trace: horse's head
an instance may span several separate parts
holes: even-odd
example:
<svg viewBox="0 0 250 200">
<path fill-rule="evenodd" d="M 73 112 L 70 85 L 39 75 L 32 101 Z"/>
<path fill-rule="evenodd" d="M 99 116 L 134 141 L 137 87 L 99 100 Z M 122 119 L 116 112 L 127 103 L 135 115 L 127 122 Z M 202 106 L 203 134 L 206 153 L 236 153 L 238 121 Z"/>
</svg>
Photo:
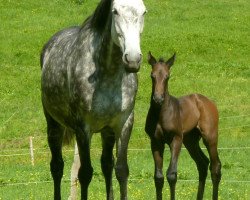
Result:
<svg viewBox="0 0 250 200">
<path fill-rule="evenodd" d="M 140 47 L 140 34 L 142 33 L 144 24 L 144 14 L 146 13 L 146 9 L 144 5 L 142 0 L 114 0 L 112 7 L 112 24 L 111 33 L 114 43 L 120 47 L 122 51 L 123 55 L 122 57 L 123 61 L 126 65 L 126 71 L 131 72 L 136 72 L 139 70 L 142 59 L 142 55 Z"/>
<path fill-rule="evenodd" d="M 151 75 L 152 81 L 152 93 L 153 99 L 156 103 L 161 105 L 163 103 L 166 91 L 168 93 L 167 88 L 168 90 L 167 86 L 170 75 L 170 69 L 173 64 L 174 64 L 175 58 L 175 54 L 169 59 L 165 62 L 163 59 L 159 59 L 158 63 L 150 51 L 148 54 L 148 62 L 152 67 Z"/>
</svg>

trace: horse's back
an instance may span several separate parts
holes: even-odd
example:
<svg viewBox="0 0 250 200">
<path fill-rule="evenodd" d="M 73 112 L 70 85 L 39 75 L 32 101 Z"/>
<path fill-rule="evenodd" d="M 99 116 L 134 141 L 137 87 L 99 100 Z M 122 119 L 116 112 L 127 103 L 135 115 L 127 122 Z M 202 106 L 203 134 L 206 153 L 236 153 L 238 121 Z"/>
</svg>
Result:
<svg viewBox="0 0 250 200">
<path fill-rule="evenodd" d="M 216 114 L 217 113 L 218 115 L 218 111 L 217 108 L 215 104 L 212 100 L 205 96 L 201 94 L 196 93 L 188 95 L 184 96 L 183 96 L 178 99 L 182 110 L 185 110 L 189 108 L 190 110 L 202 112 L 202 110 L 212 112 Z"/>
<path fill-rule="evenodd" d="M 42 50 L 41 57 L 41 67 L 42 69 L 45 62 L 50 56 L 56 59 L 57 58 L 62 59 L 63 57 L 62 53 L 64 53 L 69 52 L 72 46 L 77 38 L 77 36 L 80 30 L 80 27 L 76 26 L 72 27 L 70 27 L 62 30 L 54 34 L 44 46 Z"/>
</svg>

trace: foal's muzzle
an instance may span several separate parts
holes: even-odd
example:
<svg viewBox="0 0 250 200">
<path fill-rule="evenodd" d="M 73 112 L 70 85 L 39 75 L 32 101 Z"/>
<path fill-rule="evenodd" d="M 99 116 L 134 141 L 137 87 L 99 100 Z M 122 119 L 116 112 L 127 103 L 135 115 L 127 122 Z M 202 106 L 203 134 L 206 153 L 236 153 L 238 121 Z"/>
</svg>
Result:
<svg viewBox="0 0 250 200">
<path fill-rule="evenodd" d="M 153 96 L 153 100 L 154 100 L 156 104 L 162 105 L 162 104 L 164 100 L 164 95 L 154 94 Z"/>
</svg>

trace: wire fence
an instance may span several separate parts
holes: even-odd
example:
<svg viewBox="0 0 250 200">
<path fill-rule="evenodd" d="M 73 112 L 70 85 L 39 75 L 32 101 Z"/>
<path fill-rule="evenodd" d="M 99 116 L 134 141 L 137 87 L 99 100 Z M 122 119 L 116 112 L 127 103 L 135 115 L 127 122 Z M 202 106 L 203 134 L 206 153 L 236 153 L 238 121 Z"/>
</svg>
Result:
<svg viewBox="0 0 250 200">
<path fill-rule="evenodd" d="M 31 161 L 31 164 L 34 165 L 35 155 L 36 154 L 49 154 L 50 152 L 48 147 L 44 147 L 42 148 L 40 147 L 36 148 L 33 144 L 33 140 L 45 139 L 46 141 L 47 137 L 45 136 L 28 136 L 30 137 L 25 137 L 6 139 L 0 139 L 0 141 L 5 141 L 7 144 L 12 142 L 21 141 L 25 143 L 27 143 L 26 148 L 5 148 L 0 150 L 0 158 L 8 157 L 25 156 L 29 156 Z M 4 182 L 0 184 L 0 187 L 5 186 L 33 185 L 45 183 L 52 183 L 52 179 L 51 181 L 44 180 L 46 181 L 40 180 L 42 181 L 15 182 L 13 183 L 4 183 Z M 236 146 L 234 147 L 220 147 L 217 149 L 221 151 L 225 151 L 232 150 L 230 151 L 250 150 L 250 146 Z M 231 184 L 249 184 L 250 180 L 222 180 L 223 182 Z M 219 118 L 221 119 L 249 118 L 250 114 L 246 115 L 239 115 L 225 116 Z M 244 124 L 235 126 L 227 127 L 223 127 L 219 129 L 221 130 L 235 129 L 239 128 L 244 127 L 249 127 L 250 125 L 250 124 Z M 132 182 L 137 182 L 150 180 L 150 182 L 152 178 L 132 178 L 128 180 Z M 149 148 L 129 148 L 128 151 L 140 151 L 138 152 L 147 151 L 151 151 L 151 149 Z M 197 180 L 188 180 L 180 179 L 177 181 L 184 182 L 197 182 Z M 71 149 L 65 149 L 64 152 L 74 152 L 73 148 Z M 134 129 L 144 129 L 144 127 L 140 126 L 136 126 L 138 127 L 134 127 Z M 101 148 L 91 148 L 91 150 L 101 151 Z M 131 139 L 131 142 L 137 142 L 137 140 L 142 140 L 141 138 L 139 139 Z M 7 121 L 6 123 L 11 120 L 11 119 L 15 114 L 14 112 Z M 70 179 L 63 179 L 63 182 L 70 182 Z M 181 149 L 185 150 L 185 148 Z M 204 149 L 206 148 L 201 148 Z"/>
<path fill-rule="evenodd" d="M 48 154 L 50 153 L 49 148 L 37 148 L 36 150 L 35 148 L 33 154 L 29 153 L 32 151 L 25 153 L 17 153 L 5 154 L 1 154 L 0 157 L 5 157 L 24 156 L 30 156 L 31 163 L 34 167 L 34 155 L 37 154 Z M 49 183 L 53 183 L 53 181 L 51 180 L 40 180 L 36 181 L 18 182 L 9 182 L 11 183 L 5 182 L 0 183 L 0 187 L 9 186 L 18 186 L 22 185 L 25 186 L 43 184 Z M 224 180 L 223 178 L 222 182 L 226 184 L 241 184 L 246 185 L 250 184 L 250 180 Z M 223 147 L 217 148 L 220 150 L 224 151 L 233 150 L 231 151 L 240 150 L 250 150 L 250 146 L 245 146 L 247 147 Z M 149 178 L 129 178 L 129 182 L 139 182 L 152 181 L 152 178 L 148 177 Z M 198 180 L 186 179 L 178 179 L 179 182 L 188 183 L 195 182 L 193 183 L 198 182 Z M 138 149 L 134 148 L 131 148 L 127 150 L 130 151 L 151 151 L 151 149 L 149 148 L 142 148 Z M 61 180 L 65 183 L 69 183 L 71 179 L 65 179 Z M 72 152 L 72 157 L 73 155 L 74 149 L 67 149 L 66 152 Z M 99 148 L 94 148 L 93 150 L 101 151 L 101 149 Z M 211 182 L 210 178 L 206 181 Z M 24 149 L 22 150 L 28 151 L 28 149 Z M 183 150 L 186 148 L 182 148 Z M 201 148 L 204 149 L 206 148 Z"/>
<path fill-rule="evenodd" d="M 10 149 L 6 148 L 0 150 L 0 157 L 20 156 L 24 156 L 32 154 L 35 150 L 37 154 L 38 153 L 48 153 L 46 152 L 40 152 L 38 151 L 45 150 L 49 150 L 49 148 L 34 148 L 30 146 L 33 146 L 33 140 L 34 138 L 39 139 L 44 138 L 46 141 L 47 137 L 48 136 L 38 136 L 34 137 L 30 136 L 31 137 L 25 137 L 6 139 L 1 139 L 0 137 L 0 141 L 1 141 L 8 141 L 4 143 L 10 144 L 11 142 L 15 143 L 17 141 L 21 141 L 25 143 L 27 141 L 29 141 L 29 148 L 14 148 L 13 150 L 12 146 Z M 235 129 L 245 127 L 250 127 L 250 124 L 243 124 L 239 125 L 226 127 L 222 127 L 219 131 L 224 130 Z M 222 150 L 238 150 L 249 149 L 250 147 L 246 146 L 243 146 L 239 147 L 220 147 L 217 149 Z M 219 118 L 221 119 L 249 118 L 250 116 L 250 114 L 246 114 L 248 115 L 237 115 L 225 116 Z M 140 151 L 151 150 L 149 149 L 142 148 L 140 149 L 129 149 L 129 151 Z M 136 130 L 142 130 L 145 128 L 142 126 L 137 126 L 133 128 Z M 17 152 L 28 151 L 26 150 L 30 150 L 30 152 L 19 153 L 15 153 Z M 7 154 L 6 152 L 13 152 L 11 151 L 16 152 L 12 154 L 12 153 Z M 136 139 L 131 139 L 131 142 L 136 141 Z M 8 119 L 9 122 L 9 119 L 16 113 L 12 113 L 14 114 Z M 2 142 L 0 143 L 0 147 L 1 145 Z M 137 140 L 141 140 L 141 137 L 140 139 Z"/>
<path fill-rule="evenodd" d="M 29 151 L 29 149 L 21 149 L 23 150 L 18 149 L 16 150 L 1 150 L 0 152 L 4 153 L 5 154 L 0 154 L 0 157 L 5 157 L 22 156 L 27 156 L 27 155 L 31 156 L 31 154 L 30 152 L 24 153 L 15 153 L 7 154 L 3 152 L 16 151 Z M 250 150 L 250 146 L 246 146 L 244 147 L 219 147 L 218 150 Z M 37 154 L 45 154 L 50 153 L 49 148 L 36 148 L 32 150 L 34 151 L 33 152 Z M 129 148 L 128 151 L 151 151 L 151 149 L 149 148 Z M 97 148 L 91 148 L 91 150 L 101 151 L 103 149 Z M 68 150 L 64 150 L 64 152 L 74 152 L 73 148 L 72 150 L 66 149 Z M 186 150 L 187 149 L 183 147 L 182 150 Z M 201 148 L 202 150 L 207 149 L 205 148 Z"/>
</svg>

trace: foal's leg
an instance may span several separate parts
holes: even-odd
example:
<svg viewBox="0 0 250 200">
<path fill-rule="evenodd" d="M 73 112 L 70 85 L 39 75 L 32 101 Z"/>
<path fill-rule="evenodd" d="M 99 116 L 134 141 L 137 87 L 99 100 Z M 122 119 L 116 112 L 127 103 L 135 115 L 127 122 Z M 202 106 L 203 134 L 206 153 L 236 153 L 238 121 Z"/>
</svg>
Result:
<svg viewBox="0 0 250 200">
<path fill-rule="evenodd" d="M 194 130 L 184 137 L 184 138 L 183 142 L 190 155 L 195 162 L 196 163 L 199 174 L 199 183 L 197 196 L 197 200 L 202 200 L 203 198 L 204 191 L 206 180 L 209 162 L 209 160 L 203 152 L 200 147 L 199 144 L 200 137 L 199 132 L 197 129 L 194 129 Z"/>
<path fill-rule="evenodd" d="M 213 200 L 217 200 L 218 199 L 218 195 L 219 185 L 221 178 L 221 163 L 218 154 L 217 147 L 217 131 L 216 134 L 210 134 L 212 135 L 216 135 L 216 137 L 213 138 L 209 137 L 205 137 L 204 136 L 203 141 L 208 151 L 210 159 L 210 167 L 211 175 L 213 186 Z"/>
<path fill-rule="evenodd" d="M 176 199 L 175 198 L 175 188 L 177 180 L 177 165 L 178 159 L 182 144 L 182 136 L 180 135 L 175 135 L 170 145 L 171 157 L 169 166 L 167 172 L 167 178 L 170 188 L 170 193 L 171 191 L 170 198 L 172 200 Z"/>
<path fill-rule="evenodd" d="M 48 142 L 50 149 L 52 157 L 50 164 L 50 169 L 54 182 L 54 199 L 56 200 L 60 200 L 61 198 L 61 180 L 63 175 L 64 161 L 63 163 L 62 153 L 62 149 L 63 131 L 64 131 L 62 127 L 45 111 L 45 114 L 47 122 L 47 128 Z"/>
<path fill-rule="evenodd" d="M 156 190 L 156 194 L 157 200 L 162 200 L 162 191 L 164 184 L 164 177 L 162 172 L 163 164 L 164 143 L 163 141 L 159 141 L 152 138 L 151 141 L 151 149 L 154 160 L 155 166 L 154 179 Z"/>
<path fill-rule="evenodd" d="M 117 159 L 115 167 L 115 171 L 116 177 L 119 183 L 120 187 L 120 199 L 123 200 L 127 200 L 127 184 L 129 172 L 129 170 L 127 162 L 127 154 L 128 144 L 130 137 L 132 129 L 133 123 L 133 119 L 134 117 L 132 112 L 124 124 L 120 133 L 116 135 L 117 155 Z"/>
<path fill-rule="evenodd" d="M 113 149 L 115 141 L 114 133 L 113 133 L 111 129 L 106 128 L 106 129 L 103 130 L 101 134 L 102 134 L 102 149 L 103 147 L 101 158 L 101 162 L 102 172 L 103 172 L 106 184 L 106 188 L 107 200 L 111 200 L 115 199 L 113 197 L 112 178 L 112 173 L 114 165 Z"/>
<path fill-rule="evenodd" d="M 80 129 L 76 130 L 76 138 L 79 152 L 80 162 L 80 166 L 78 174 L 79 181 L 81 185 L 81 199 L 83 200 L 87 200 L 88 198 L 88 188 L 89 184 L 91 181 L 93 173 L 93 169 L 91 165 L 90 152 L 90 136 L 88 132 L 83 129 L 85 128 L 78 128 Z"/>
</svg>

